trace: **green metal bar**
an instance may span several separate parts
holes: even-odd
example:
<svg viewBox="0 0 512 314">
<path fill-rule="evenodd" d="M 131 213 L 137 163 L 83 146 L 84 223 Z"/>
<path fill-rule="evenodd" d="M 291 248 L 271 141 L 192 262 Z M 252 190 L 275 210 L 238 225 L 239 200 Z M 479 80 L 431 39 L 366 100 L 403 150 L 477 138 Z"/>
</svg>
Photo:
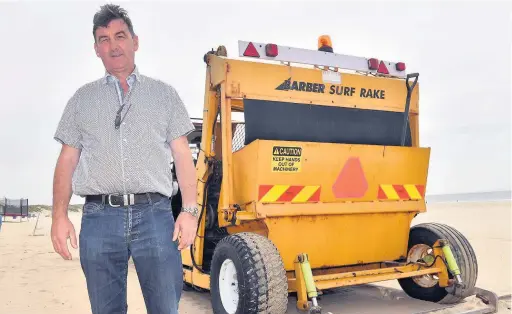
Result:
<svg viewBox="0 0 512 314">
<path fill-rule="evenodd" d="M 307 254 L 302 254 L 299 256 L 299 260 L 302 271 L 304 277 L 307 293 L 309 298 L 316 298 L 318 295 L 314 281 L 312 272 L 311 267 L 309 263 L 308 256 Z"/>
<path fill-rule="evenodd" d="M 446 240 L 442 240 L 444 241 L 440 241 L 440 242 L 442 246 L 442 250 L 447 262 L 448 266 L 450 272 L 455 276 L 458 283 L 462 283 L 461 274 L 460 270 L 458 266 L 455 258 L 451 249 L 448 241 Z"/>
</svg>

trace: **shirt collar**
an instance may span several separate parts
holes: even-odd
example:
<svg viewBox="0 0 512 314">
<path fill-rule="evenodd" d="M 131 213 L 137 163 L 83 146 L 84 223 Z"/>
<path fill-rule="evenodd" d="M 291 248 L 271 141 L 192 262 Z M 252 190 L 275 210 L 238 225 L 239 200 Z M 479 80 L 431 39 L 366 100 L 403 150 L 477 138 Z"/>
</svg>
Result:
<svg viewBox="0 0 512 314">
<path fill-rule="evenodd" d="M 132 73 L 128 76 L 127 80 L 130 84 L 135 80 L 140 81 L 140 74 L 137 66 L 136 65 Z M 105 71 L 105 74 L 103 80 L 104 84 L 108 84 L 109 83 L 118 81 L 117 77 L 116 77 L 108 72 L 109 71 Z"/>
</svg>

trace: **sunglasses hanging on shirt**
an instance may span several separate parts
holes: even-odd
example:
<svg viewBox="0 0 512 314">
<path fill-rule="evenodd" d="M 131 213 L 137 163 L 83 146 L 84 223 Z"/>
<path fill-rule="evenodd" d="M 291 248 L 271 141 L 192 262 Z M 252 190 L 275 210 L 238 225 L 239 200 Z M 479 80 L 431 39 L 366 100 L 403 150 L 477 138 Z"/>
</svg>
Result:
<svg viewBox="0 0 512 314">
<path fill-rule="evenodd" d="M 122 104 L 120 108 L 118 110 L 116 116 L 114 126 L 115 124 L 115 129 L 119 129 L 121 124 L 122 123 L 131 107 L 131 102 L 129 103 L 128 108 L 124 116 L 122 118 L 122 113 L 123 109 L 128 102 L 131 97 L 133 90 L 134 86 L 131 86 L 131 87 L 127 93 L 125 98 L 122 102 Z"/>
<path fill-rule="evenodd" d="M 121 114 L 123 109 L 125 105 L 124 103 L 118 110 L 116 115 L 115 122 L 115 129 L 119 129 L 119 128 L 121 124 L 125 118 L 131 106 L 132 105 L 129 105 L 127 111 L 123 117 L 121 117 Z"/>
</svg>

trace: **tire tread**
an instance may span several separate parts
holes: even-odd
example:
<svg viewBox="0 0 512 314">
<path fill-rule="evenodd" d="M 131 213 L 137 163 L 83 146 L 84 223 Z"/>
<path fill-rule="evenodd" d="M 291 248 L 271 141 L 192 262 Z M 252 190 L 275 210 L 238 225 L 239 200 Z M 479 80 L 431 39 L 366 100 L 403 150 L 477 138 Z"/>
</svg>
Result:
<svg viewBox="0 0 512 314">
<path fill-rule="evenodd" d="M 278 314 L 286 312 L 288 301 L 288 283 L 282 259 L 275 245 L 267 238 L 257 234 L 245 232 L 231 235 L 221 240 L 218 245 L 221 246 L 227 245 L 233 247 L 240 259 L 244 273 L 243 274 L 244 282 L 239 282 L 239 290 L 242 293 L 241 300 L 245 300 L 243 307 L 243 313 L 258 313 Z M 216 258 L 216 253 L 214 253 L 214 261 Z"/>
</svg>

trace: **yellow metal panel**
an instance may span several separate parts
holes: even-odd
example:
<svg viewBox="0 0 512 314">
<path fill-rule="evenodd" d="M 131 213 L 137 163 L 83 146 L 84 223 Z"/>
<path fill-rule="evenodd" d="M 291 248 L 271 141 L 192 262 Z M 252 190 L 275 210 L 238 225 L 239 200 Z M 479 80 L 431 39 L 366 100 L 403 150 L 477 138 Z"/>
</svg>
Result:
<svg viewBox="0 0 512 314">
<path fill-rule="evenodd" d="M 234 171 L 233 176 L 234 202 L 241 205 L 249 203 L 257 199 L 257 194 L 256 192 L 258 188 L 257 181 L 258 183 L 258 172 L 257 174 L 258 164 L 259 142 L 255 142 L 232 154 Z"/>
<path fill-rule="evenodd" d="M 234 203 L 245 204 L 259 201 L 259 188 L 263 185 L 292 186 L 320 186 L 320 202 L 324 203 L 337 202 L 365 202 L 379 200 L 379 188 L 383 185 L 415 185 L 426 186 L 430 153 L 430 148 L 412 148 L 385 146 L 337 144 L 326 143 L 294 142 L 257 140 L 248 145 L 233 155 L 234 179 Z M 302 147 L 301 170 L 296 172 L 283 171 L 277 172 L 273 171 L 272 156 L 274 146 Z M 357 159 L 362 170 L 364 182 L 360 182 L 362 192 L 354 194 L 341 194 L 335 192 L 338 185 L 350 186 L 355 184 L 354 178 L 355 174 L 351 173 L 340 182 L 339 178 L 348 161 Z M 387 193 L 391 194 L 395 200 L 399 199 L 395 191 L 391 189 Z M 374 207 L 385 206 L 383 202 L 378 204 Z"/>
<path fill-rule="evenodd" d="M 293 217 L 266 217 L 266 222 L 269 230 L 268 237 L 277 247 L 282 257 L 286 270 L 293 270 L 295 257 L 300 253 L 307 252 L 312 269 L 319 268 L 343 266 L 396 260 L 407 256 L 407 252 L 410 223 L 415 212 L 364 213 L 354 214 L 322 215 L 317 213 L 313 205 L 310 209 L 310 216 Z M 289 236 L 292 231 L 294 236 Z"/>
<path fill-rule="evenodd" d="M 425 200 L 393 201 L 378 201 L 379 186 L 389 184 L 404 185 L 426 185 L 430 149 L 423 148 L 383 147 L 367 145 L 353 145 L 322 143 L 310 143 L 257 140 L 233 155 L 234 177 L 234 202 L 241 204 L 255 204 L 256 217 L 265 219 L 269 232 L 268 236 L 277 246 L 283 258 L 287 270 L 293 270 L 293 260 L 300 252 L 307 252 L 310 257 L 313 268 L 342 266 L 393 260 L 406 256 L 410 223 L 414 215 L 425 210 Z M 320 186 L 321 190 L 319 203 L 274 202 L 266 204 L 264 199 L 258 199 L 260 185 L 275 185 L 276 196 L 287 186 Z M 358 158 L 365 177 L 367 188 L 365 192 L 358 197 L 337 197 L 333 191 L 336 182 L 346 163 L 350 158 Z M 302 148 L 301 172 L 272 172 L 272 158 L 273 146 L 289 146 Z M 255 210 L 253 206 L 247 206 L 247 211 Z M 294 237 L 289 236 L 290 230 L 294 230 Z"/>
<path fill-rule="evenodd" d="M 228 97 L 239 98 L 250 98 L 266 100 L 272 100 L 322 105 L 404 112 L 407 91 L 405 80 L 388 78 L 376 77 L 345 73 L 341 73 L 341 84 L 332 84 L 323 82 L 321 70 L 300 67 L 296 67 L 274 64 L 235 60 L 228 60 L 229 75 L 227 84 L 237 86 Z M 419 82 L 413 92 L 411 98 L 410 113 L 418 113 Z M 296 86 L 304 90 L 281 90 L 277 88 L 290 78 L 290 86 L 294 87 L 295 80 Z M 244 105 L 241 103 L 233 103 L 237 106 Z M 341 95 L 337 95 L 341 91 Z"/>
</svg>

